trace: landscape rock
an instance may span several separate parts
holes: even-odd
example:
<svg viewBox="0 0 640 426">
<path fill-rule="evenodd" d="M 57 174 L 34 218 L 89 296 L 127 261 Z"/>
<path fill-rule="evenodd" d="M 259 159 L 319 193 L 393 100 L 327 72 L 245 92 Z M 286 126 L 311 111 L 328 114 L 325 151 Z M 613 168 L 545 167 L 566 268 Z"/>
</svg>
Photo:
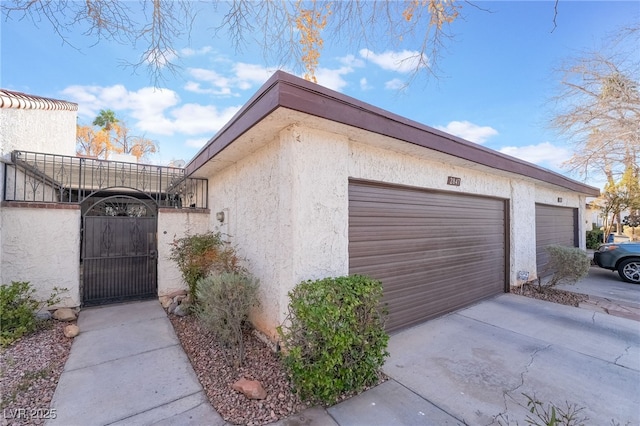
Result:
<svg viewBox="0 0 640 426">
<path fill-rule="evenodd" d="M 166 293 L 166 297 L 172 299 L 178 296 L 185 296 L 187 295 L 187 291 L 185 290 L 176 290 L 172 292 L 167 294 Z"/>
<path fill-rule="evenodd" d="M 73 324 L 65 327 L 63 332 L 64 334 L 67 338 L 73 338 L 77 336 L 79 334 L 80 330 L 78 326 Z"/>
<path fill-rule="evenodd" d="M 173 312 L 174 315 L 180 316 L 184 316 L 188 315 L 188 305 L 186 304 L 179 304 L 181 305 L 177 305 Z"/>
<path fill-rule="evenodd" d="M 46 310 L 42 310 L 44 311 L 38 311 L 35 315 L 36 319 L 42 321 L 50 320 L 52 317 L 52 313 Z"/>
<path fill-rule="evenodd" d="M 159 300 L 163 308 L 166 309 L 169 307 L 173 300 L 170 297 L 166 296 L 160 296 Z"/>
<path fill-rule="evenodd" d="M 244 394 L 247 398 L 252 399 L 258 399 L 258 400 L 266 398 L 267 394 L 259 381 L 252 380 L 248 380 L 243 377 L 232 385 L 233 389 Z"/>
<path fill-rule="evenodd" d="M 61 321 L 73 321 L 77 319 L 77 315 L 76 314 L 72 309 L 68 308 L 60 308 L 55 311 L 52 315 L 54 319 Z"/>
<path fill-rule="evenodd" d="M 173 302 L 177 303 L 179 304 L 183 302 L 183 300 L 187 298 L 187 296 L 185 295 L 179 295 L 173 298 Z"/>
</svg>

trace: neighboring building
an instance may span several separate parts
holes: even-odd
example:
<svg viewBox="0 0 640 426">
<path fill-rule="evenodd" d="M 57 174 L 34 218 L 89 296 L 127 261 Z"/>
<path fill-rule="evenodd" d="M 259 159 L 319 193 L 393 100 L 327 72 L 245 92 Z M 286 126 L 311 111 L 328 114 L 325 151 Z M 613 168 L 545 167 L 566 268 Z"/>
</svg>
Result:
<svg viewBox="0 0 640 426">
<path fill-rule="evenodd" d="M 183 286 L 180 275 L 174 263 L 168 259 L 172 240 L 189 232 L 204 232 L 208 225 L 206 182 L 185 177 L 183 169 L 97 159 L 75 156 L 77 104 L 4 90 L 0 90 L 0 188 L 0 283 L 7 284 L 13 281 L 28 281 L 37 291 L 37 297 L 46 300 L 55 287 L 67 289 L 60 305 L 75 306 L 146 297 L 168 293 Z"/>
<path fill-rule="evenodd" d="M 547 260 L 544 246 L 554 243 L 585 248 L 586 197 L 598 196 L 599 190 L 545 169 L 461 139 L 282 72 L 277 72 L 186 166 L 184 176 L 168 168 L 174 182 L 199 184 L 199 192 L 185 187 L 177 193 L 174 185 L 161 186 L 149 191 L 148 166 L 136 165 L 125 174 L 119 172 L 128 164 L 74 158 L 69 164 L 91 173 L 93 185 L 82 177 L 63 187 L 67 202 L 36 203 L 5 196 L 0 215 L 6 224 L 26 211 L 40 224 L 33 230 L 2 227 L 2 281 L 19 277 L 14 266 L 5 273 L 6 264 L 25 267 L 23 277 L 47 288 L 52 283 L 75 286 L 73 303 L 86 303 L 91 294 L 85 292 L 87 275 L 104 277 L 96 281 L 98 290 L 112 285 L 108 267 L 90 268 L 86 248 L 112 244 L 107 230 L 125 223 L 109 217 L 120 211 L 128 213 L 128 232 L 157 252 L 157 295 L 185 284 L 167 258 L 172 237 L 208 230 L 223 232 L 247 262 L 247 268 L 261 281 L 261 306 L 251 314 L 256 327 L 276 340 L 276 327 L 286 319 L 289 291 L 303 280 L 362 273 L 382 280 L 390 313 L 388 329 L 397 330 L 505 291 L 544 272 Z M 41 275 L 41 263 L 55 252 L 66 253 L 59 259 L 54 258 L 47 270 L 62 262 L 69 263 L 55 280 Z M 101 167 L 127 177 L 129 184 L 96 183 L 95 176 Z M 48 238 L 54 232 L 55 250 L 27 257 L 39 239 Z M 6 169 L 17 175 L 29 173 L 29 161 L 18 154 Z M 128 199 L 123 207 L 104 204 L 112 193 Z M 154 214 L 143 240 L 137 237 L 146 217 Z M 27 234 L 27 246 L 19 249 L 21 233 Z M 26 149 L 15 143 L 2 153 Z M 141 268 L 116 266 L 128 274 Z M 94 215 L 93 206 L 104 207 Z M 192 201 L 187 195 L 201 194 Z M 55 227 L 48 216 L 55 215 Z M 52 151 L 45 145 L 38 150 Z"/>
<path fill-rule="evenodd" d="M 209 179 L 209 207 L 212 212 L 225 212 L 221 224 L 212 213 L 210 227 L 228 235 L 249 263 L 249 269 L 261 282 L 261 308 L 251 317 L 258 328 L 275 338 L 275 328 L 285 320 L 289 292 L 299 281 L 355 273 L 367 274 L 382 280 L 390 313 L 388 328 L 394 330 L 417 323 L 493 295 L 509 291 L 509 287 L 534 278 L 546 268 L 545 246 L 554 243 L 585 248 L 585 197 L 599 195 L 599 190 L 561 175 L 417 123 L 282 72 L 277 72 L 186 166 L 189 176 Z"/>
</svg>

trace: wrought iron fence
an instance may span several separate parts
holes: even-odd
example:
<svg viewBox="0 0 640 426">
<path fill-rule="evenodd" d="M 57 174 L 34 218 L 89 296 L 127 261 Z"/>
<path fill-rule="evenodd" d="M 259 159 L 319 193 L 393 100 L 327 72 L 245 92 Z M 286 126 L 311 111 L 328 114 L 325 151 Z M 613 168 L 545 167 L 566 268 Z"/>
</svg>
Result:
<svg viewBox="0 0 640 426">
<path fill-rule="evenodd" d="M 61 203 L 80 203 L 90 196 L 99 193 L 111 194 L 141 192 L 149 196 L 161 207 L 188 208 L 206 208 L 208 195 L 207 179 L 187 178 L 183 169 L 171 167 L 102 160 L 98 159 L 21 151 L 14 151 L 11 156 L 12 164 L 5 164 L 4 192 L 6 201 L 23 201 Z"/>
</svg>

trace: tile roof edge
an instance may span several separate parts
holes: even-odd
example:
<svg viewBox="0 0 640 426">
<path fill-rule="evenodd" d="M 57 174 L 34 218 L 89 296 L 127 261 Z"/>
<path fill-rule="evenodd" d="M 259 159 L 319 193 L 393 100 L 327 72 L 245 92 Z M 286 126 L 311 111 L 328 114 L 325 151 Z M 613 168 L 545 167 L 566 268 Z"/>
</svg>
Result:
<svg viewBox="0 0 640 426">
<path fill-rule="evenodd" d="M 51 110 L 55 110 L 78 111 L 78 104 L 66 101 L 42 97 L 4 89 L 0 89 L 0 108 L 25 109 Z"/>
</svg>

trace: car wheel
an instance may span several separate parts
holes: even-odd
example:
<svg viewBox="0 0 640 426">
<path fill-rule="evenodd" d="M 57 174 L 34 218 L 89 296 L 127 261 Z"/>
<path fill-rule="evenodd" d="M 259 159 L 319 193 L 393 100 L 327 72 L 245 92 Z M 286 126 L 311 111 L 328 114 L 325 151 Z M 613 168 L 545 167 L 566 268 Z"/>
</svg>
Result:
<svg viewBox="0 0 640 426">
<path fill-rule="evenodd" d="M 626 259 L 619 264 L 617 269 L 620 276 L 623 280 L 632 283 L 636 284 L 640 284 L 640 259 Z"/>
</svg>

